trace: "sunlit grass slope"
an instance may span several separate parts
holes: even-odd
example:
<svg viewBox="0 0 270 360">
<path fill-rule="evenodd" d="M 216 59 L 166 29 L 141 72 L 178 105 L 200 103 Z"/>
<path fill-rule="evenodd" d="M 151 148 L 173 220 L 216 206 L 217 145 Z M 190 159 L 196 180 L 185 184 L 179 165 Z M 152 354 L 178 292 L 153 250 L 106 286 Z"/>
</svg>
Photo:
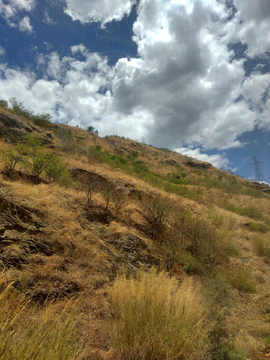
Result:
<svg viewBox="0 0 270 360">
<path fill-rule="evenodd" d="M 268 192 L 237 176 L 215 168 L 209 164 L 192 159 L 165 149 L 158 149 L 136 141 L 116 136 L 100 137 L 83 129 L 54 124 L 44 115 L 36 116 L 0 108 L 0 128 L 2 136 L 0 140 L 0 267 L 1 271 L 0 298 L 0 359 L 7 359 L 160 360 L 200 360 L 220 360 L 253 358 L 268 341 L 270 330 L 269 314 L 270 278 L 269 240 L 270 228 L 270 198 Z"/>
</svg>

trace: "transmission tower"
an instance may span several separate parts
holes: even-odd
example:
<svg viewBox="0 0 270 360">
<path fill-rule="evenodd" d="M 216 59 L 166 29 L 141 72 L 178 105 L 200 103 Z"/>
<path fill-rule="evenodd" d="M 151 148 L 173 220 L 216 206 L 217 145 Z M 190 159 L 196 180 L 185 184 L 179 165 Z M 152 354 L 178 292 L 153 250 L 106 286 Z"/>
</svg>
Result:
<svg viewBox="0 0 270 360">
<path fill-rule="evenodd" d="M 255 156 L 252 158 L 254 162 L 253 163 L 252 165 L 254 165 L 255 171 L 255 177 L 256 181 L 265 181 L 259 164 L 262 163 L 256 159 L 256 156 Z"/>
</svg>

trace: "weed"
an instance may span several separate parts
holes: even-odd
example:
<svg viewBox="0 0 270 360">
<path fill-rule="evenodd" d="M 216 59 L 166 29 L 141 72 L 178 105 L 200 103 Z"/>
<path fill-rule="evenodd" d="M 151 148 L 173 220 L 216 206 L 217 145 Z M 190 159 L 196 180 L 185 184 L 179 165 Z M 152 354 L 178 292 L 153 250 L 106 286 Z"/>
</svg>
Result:
<svg viewBox="0 0 270 360">
<path fill-rule="evenodd" d="M 269 231 L 269 226 L 263 223 L 258 223 L 250 222 L 249 221 L 248 226 L 250 229 L 251 230 L 257 232 L 265 233 Z"/>
<path fill-rule="evenodd" d="M 270 258 L 270 234 L 268 233 L 267 233 L 263 235 L 254 235 L 252 239 L 255 250 L 258 255 Z"/>
<path fill-rule="evenodd" d="M 139 272 L 135 278 L 127 278 L 123 276 L 118 276 L 113 285 L 109 299 L 111 305 L 113 328 L 112 341 L 119 354 L 119 358 L 126 360 L 148 359 L 163 360 L 181 359 L 185 360 L 206 358 L 209 347 L 208 335 L 213 325 L 207 318 L 207 311 L 200 293 L 199 285 L 195 286 L 192 279 L 185 279 L 180 288 L 176 279 L 170 277 L 164 272 L 158 273 L 152 268 L 149 273 Z"/>
<path fill-rule="evenodd" d="M 238 289 L 238 290 L 249 293 L 254 293 L 256 292 L 256 288 L 255 283 L 250 270 L 244 266 L 241 267 L 237 266 L 239 267 L 234 267 L 231 272 L 229 278 L 231 285 Z"/>
</svg>

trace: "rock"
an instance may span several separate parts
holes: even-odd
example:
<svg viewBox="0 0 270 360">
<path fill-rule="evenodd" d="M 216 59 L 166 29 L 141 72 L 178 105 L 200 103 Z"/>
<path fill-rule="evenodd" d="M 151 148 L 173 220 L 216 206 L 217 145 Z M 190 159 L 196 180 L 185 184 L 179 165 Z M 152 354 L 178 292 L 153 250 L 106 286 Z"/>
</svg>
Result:
<svg viewBox="0 0 270 360">
<path fill-rule="evenodd" d="M 14 118 L 16 117 L 6 114 L 0 113 L 0 137 L 4 138 L 5 141 L 11 143 L 17 143 L 23 141 L 25 137 L 26 136 L 33 132 L 40 133 L 40 130 L 30 123 L 29 124 L 26 120 L 24 121 L 18 119 L 20 118 Z M 44 144 L 50 144 L 51 142 L 50 140 L 44 137 L 43 140 L 44 140 Z"/>
<path fill-rule="evenodd" d="M 194 167 L 200 169 L 210 169 L 212 166 L 212 164 L 204 162 L 196 162 L 192 160 L 187 160 L 189 161 L 184 162 L 184 165 L 191 167 Z"/>
<path fill-rule="evenodd" d="M 270 359 L 270 345 L 266 345 L 262 350 L 261 353 L 256 356 L 253 360 L 263 360 Z"/>
<path fill-rule="evenodd" d="M 125 261 L 134 267 L 138 269 L 142 265 L 149 267 L 153 265 L 160 265 L 160 260 L 154 256 L 150 255 L 150 251 L 147 246 L 145 242 L 134 234 L 130 234 L 126 235 L 115 233 L 113 238 L 109 240 L 110 245 L 111 244 L 120 252 L 125 256 Z"/>
<path fill-rule="evenodd" d="M 179 164 L 173 159 L 169 159 L 164 162 L 164 163 L 171 166 L 177 167 Z"/>
</svg>

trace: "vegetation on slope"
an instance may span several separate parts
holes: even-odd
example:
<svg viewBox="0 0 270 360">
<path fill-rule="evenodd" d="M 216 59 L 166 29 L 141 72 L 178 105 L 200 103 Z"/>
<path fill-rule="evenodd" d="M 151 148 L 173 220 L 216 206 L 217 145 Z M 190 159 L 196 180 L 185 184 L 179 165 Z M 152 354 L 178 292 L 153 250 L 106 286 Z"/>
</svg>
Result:
<svg viewBox="0 0 270 360">
<path fill-rule="evenodd" d="M 63 359 L 242 359 L 254 356 L 269 338 L 269 218 L 270 210 L 269 195 L 258 189 L 253 188 L 249 182 L 200 162 L 163 149 L 158 149 L 126 139 L 117 137 L 100 138 L 95 134 L 79 129 L 52 124 L 48 116 L 33 116 L 19 102 L 18 109 L 0 109 L 0 132 L 5 140 L 1 142 L 2 150 L 0 188 L 0 265 L 2 272 L 0 312 L 7 314 L 2 317 L 0 340 L 0 359 L 40 359 L 44 358 Z M 55 333 L 60 334 L 55 342 Z"/>
</svg>

